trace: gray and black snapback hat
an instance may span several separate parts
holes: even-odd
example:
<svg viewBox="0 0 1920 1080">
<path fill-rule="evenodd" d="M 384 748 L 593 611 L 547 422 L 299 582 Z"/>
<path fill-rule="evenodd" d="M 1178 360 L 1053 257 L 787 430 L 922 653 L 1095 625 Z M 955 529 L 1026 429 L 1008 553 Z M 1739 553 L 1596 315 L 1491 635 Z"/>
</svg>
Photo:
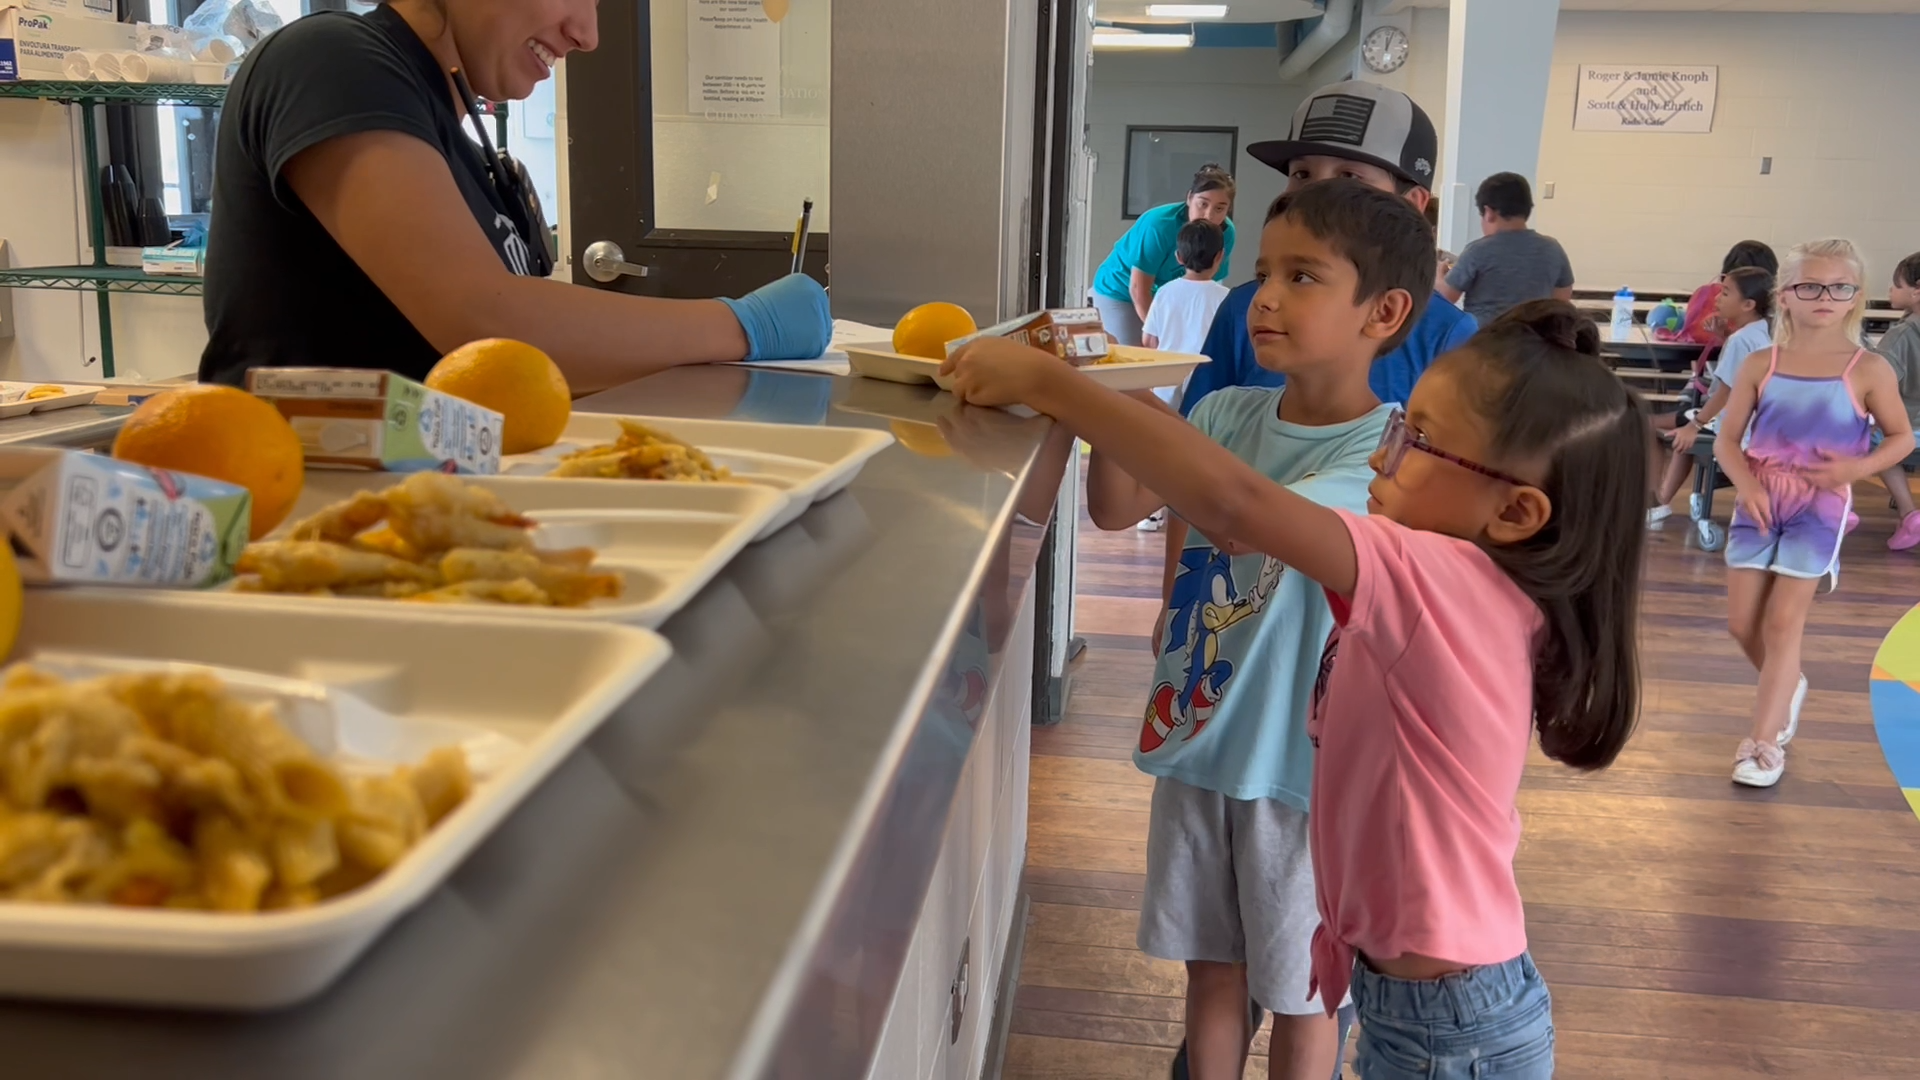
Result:
<svg viewBox="0 0 1920 1080">
<path fill-rule="evenodd" d="M 1375 165 L 1421 187 L 1432 189 L 1438 148 L 1436 131 L 1428 115 L 1405 93 L 1355 79 L 1316 90 L 1294 113 L 1288 140 L 1253 143 L 1246 151 L 1257 160 L 1284 173 L 1295 159 L 1307 156 L 1333 156 Z"/>
</svg>

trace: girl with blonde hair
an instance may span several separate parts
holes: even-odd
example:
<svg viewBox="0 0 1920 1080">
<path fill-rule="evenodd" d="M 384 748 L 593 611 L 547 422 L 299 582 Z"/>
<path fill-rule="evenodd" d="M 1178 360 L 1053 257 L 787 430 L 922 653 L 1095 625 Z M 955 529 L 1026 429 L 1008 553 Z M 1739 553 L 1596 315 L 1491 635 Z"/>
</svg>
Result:
<svg viewBox="0 0 1920 1080">
<path fill-rule="evenodd" d="M 1773 349 L 1755 352 L 1741 364 L 1715 445 L 1716 458 L 1737 489 L 1738 504 L 1727 544 L 1730 631 L 1760 676 L 1751 732 L 1738 748 L 1732 780 L 1749 787 L 1772 787 L 1783 775 L 1786 747 L 1796 732 L 1809 684 L 1800 669 L 1804 624 L 1819 582 L 1830 577 L 1837 585 L 1839 551 L 1851 509 L 1853 483 L 1899 464 L 1914 448 L 1914 436 L 1891 365 L 1862 346 L 1860 333 L 1866 303 L 1863 260 L 1848 240 L 1824 240 L 1798 246 L 1790 252 L 1778 280 Z M 1886 437 L 1878 449 L 1872 446 L 1872 428 L 1877 424 Z"/>
</svg>

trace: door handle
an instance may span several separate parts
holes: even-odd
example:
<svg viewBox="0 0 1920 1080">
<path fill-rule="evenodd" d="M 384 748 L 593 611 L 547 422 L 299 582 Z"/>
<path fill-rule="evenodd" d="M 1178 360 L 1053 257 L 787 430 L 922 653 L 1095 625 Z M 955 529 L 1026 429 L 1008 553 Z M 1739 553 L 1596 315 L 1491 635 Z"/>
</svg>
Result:
<svg viewBox="0 0 1920 1080">
<path fill-rule="evenodd" d="M 621 248 L 613 241 L 603 240 L 590 244 L 583 253 L 584 268 L 587 275 L 596 282 L 611 283 L 623 276 L 648 277 L 649 267 L 626 262 Z"/>
</svg>

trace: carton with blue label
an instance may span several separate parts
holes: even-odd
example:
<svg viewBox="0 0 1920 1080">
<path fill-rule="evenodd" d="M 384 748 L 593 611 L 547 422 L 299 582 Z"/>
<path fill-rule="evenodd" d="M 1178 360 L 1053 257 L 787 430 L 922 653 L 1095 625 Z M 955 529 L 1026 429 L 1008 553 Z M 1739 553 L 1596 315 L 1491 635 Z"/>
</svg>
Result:
<svg viewBox="0 0 1920 1080">
<path fill-rule="evenodd" d="M 248 373 L 248 391 L 275 405 L 300 437 L 309 466 L 357 468 L 398 472 L 436 471 L 488 475 L 499 472 L 503 415 L 393 373 L 360 369 L 296 368 L 255 368 Z"/>
<path fill-rule="evenodd" d="M 214 585 L 229 578 L 249 538 L 251 495 L 245 488 L 207 478 L 153 469 L 94 454 L 48 448 L 0 449 L 0 522 L 8 533 L 23 580 L 32 583 L 80 583 L 187 588 Z"/>
</svg>

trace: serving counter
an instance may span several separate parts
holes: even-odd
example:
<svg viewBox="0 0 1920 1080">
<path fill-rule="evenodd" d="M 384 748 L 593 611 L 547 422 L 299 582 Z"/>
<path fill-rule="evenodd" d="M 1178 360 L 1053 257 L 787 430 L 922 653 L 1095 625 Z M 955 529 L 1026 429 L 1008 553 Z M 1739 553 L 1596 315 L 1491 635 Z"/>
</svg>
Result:
<svg viewBox="0 0 1920 1080">
<path fill-rule="evenodd" d="M 676 652 L 667 669 L 626 703 L 436 891 L 319 998 L 274 1014 L 229 1016 L 0 1001 L 0 1071 L 9 1076 L 317 1080 L 657 1077 L 907 1078 L 969 1076 L 979 1068 L 1025 845 L 1026 740 L 1032 697 L 1036 559 L 1068 450 L 1046 420 L 964 408 L 928 388 L 718 367 L 670 372 L 581 401 L 582 410 L 890 427 L 901 440 L 872 460 L 851 488 L 743 554 L 663 630 Z"/>
</svg>

